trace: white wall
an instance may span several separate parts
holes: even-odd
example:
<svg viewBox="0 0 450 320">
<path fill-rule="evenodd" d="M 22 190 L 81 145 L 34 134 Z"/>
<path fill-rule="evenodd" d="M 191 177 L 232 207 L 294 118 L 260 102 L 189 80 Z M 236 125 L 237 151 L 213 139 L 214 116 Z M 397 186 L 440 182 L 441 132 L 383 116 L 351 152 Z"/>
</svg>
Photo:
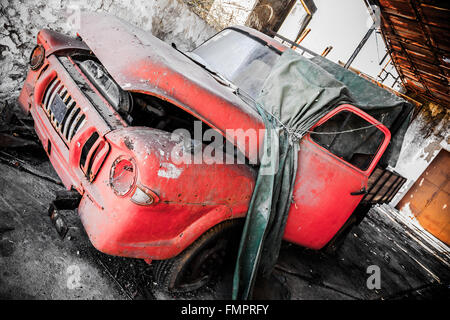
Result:
<svg viewBox="0 0 450 320">
<path fill-rule="evenodd" d="M 16 99 L 23 83 L 24 78 L 28 69 L 28 61 L 29 55 L 36 42 L 36 36 L 39 30 L 43 28 L 53 29 L 71 35 L 75 35 L 73 26 L 78 10 L 85 10 L 111 13 L 153 34 L 166 42 L 174 42 L 182 49 L 191 49 L 213 35 L 215 31 L 203 20 L 189 10 L 187 6 L 180 0 L 138 0 L 130 1 L 108 0 L 75 1 L 53 0 L 0 0 L 0 101 Z"/>
<path fill-rule="evenodd" d="M 450 110 L 431 104 L 424 107 L 417 117 L 411 124 L 407 130 L 400 155 L 395 170 L 408 179 L 405 184 L 393 199 L 390 204 L 395 207 L 406 193 L 425 170 L 442 148 L 449 151 L 450 129 Z"/>
</svg>

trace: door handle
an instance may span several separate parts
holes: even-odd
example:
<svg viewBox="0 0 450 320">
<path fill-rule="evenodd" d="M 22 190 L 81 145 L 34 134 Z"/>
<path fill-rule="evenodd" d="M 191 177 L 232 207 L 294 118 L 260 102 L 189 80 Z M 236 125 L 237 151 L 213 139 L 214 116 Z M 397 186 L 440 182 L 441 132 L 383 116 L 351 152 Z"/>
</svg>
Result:
<svg viewBox="0 0 450 320">
<path fill-rule="evenodd" d="M 364 186 L 362 189 L 361 187 L 361 190 L 354 192 L 349 193 L 353 196 L 364 195 L 368 193 L 368 192 Z"/>
</svg>

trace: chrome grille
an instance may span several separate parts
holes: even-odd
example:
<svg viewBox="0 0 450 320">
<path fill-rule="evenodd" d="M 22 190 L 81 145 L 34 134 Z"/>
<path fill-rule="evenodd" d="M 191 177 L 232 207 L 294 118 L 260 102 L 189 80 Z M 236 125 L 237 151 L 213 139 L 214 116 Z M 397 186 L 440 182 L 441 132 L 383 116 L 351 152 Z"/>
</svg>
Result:
<svg viewBox="0 0 450 320">
<path fill-rule="evenodd" d="M 64 85 L 58 77 L 55 77 L 48 85 L 42 101 L 42 107 L 46 112 L 49 119 L 54 127 L 66 142 L 70 142 L 73 137 L 76 133 L 85 123 L 85 116 L 76 102 L 72 97 Z M 52 104 L 59 104 L 58 108 L 60 108 L 56 114 L 52 108 Z M 63 107 L 60 106 L 62 102 Z"/>
</svg>

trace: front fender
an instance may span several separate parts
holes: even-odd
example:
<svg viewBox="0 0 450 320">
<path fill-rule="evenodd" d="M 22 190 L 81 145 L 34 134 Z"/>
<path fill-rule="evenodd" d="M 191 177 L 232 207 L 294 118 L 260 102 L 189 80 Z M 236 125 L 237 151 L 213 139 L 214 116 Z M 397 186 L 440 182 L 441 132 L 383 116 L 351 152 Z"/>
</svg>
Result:
<svg viewBox="0 0 450 320">
<path fill-rule="evenodd" d="M 174 164 L 169 156 L 178 143 L 170 139 L 171 134 L 160 130 L 142 127 L 128 127 L 110 132 L 104 137 L 112 149 L 96 179 L 89 187 L 79 207 L 79 214 L 91 241 L 97 249 L 108 254 L 149 259 L 165 259 L 173 257 L 182 251 L 205 232 L 217 224 L 228 219 L 244 217 L 246 213 L 254 185 L 255 173 L 245 165 L 205 164 Z M 137 168 L 136 185 L 126 195 L 118 195 L 113 192 L 110 181 L 110 171 L 116 159 L 123 156 L 132 158 Z M 137 205 L 130 200 L 137 186 L 149 189 L 158 196 L 159 202 L 148 205 Z"/>
</svg>

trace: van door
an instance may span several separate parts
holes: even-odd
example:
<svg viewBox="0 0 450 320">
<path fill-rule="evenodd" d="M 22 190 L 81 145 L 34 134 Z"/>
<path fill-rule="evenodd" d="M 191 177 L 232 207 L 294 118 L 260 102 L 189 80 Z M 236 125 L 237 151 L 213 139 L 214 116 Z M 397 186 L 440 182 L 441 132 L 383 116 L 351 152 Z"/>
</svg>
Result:
<svg viewBox="0 0 450 320">
<path fill-rule="evenodd" d="M 351 215 L 367 191 L 367 180 L 386 149 L 390 140 L 390 131 L 375 119 L 359 109 L 350 105 L 341 105 L 322 118 L 300 142 L 299 159 L 295 185 L 293 193 L 293 202 L 290 208 L 284 235 L 285 240 L 310 248 L 319 249 L 329 242 Z"/>
</svg>

